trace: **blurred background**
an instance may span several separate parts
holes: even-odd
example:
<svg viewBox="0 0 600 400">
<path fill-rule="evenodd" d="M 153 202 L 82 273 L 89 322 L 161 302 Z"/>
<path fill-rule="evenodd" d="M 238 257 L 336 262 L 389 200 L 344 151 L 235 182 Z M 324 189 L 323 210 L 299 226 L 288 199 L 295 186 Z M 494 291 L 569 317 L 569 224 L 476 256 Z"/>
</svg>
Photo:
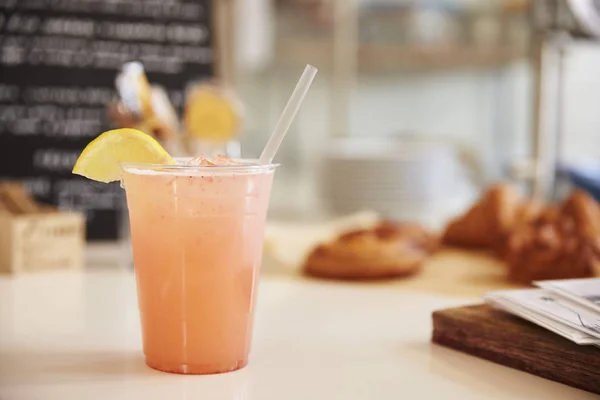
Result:
<svg viewBox="0 0 600 400">
<path fill-rule="evenodd" d="M 320 71 L 276 159 L 284 166 L 277 171 L 270 215 L 272 220 L 315 221 L 368 209 L 388 218 L 414 220 L 437 227 L 467 207 L 482 188 L 497 180 L 509 180 L 540 198 L 556 198 L 575 184 L 594 192 L 600 141 L 597 98 L 600 94 L 600 45 L 600 2 L 592 0 L 234 0 L 194 1 L 180 0 L 133 2 L 128 0 L 42 1 L 2 1 L 0 25 L 2 82 L 0 86 L 0 178 L 22 181 L 39 201 L 86 213 L 89 240 L 113 240 L 127 236 L 123 221 L 123 195 L 118 185 L 106 186 L 75 179 L 69 172 L 82 147 L 101 131 L 114 125 L 106 113 L 115 92 L 114 80 L 124 61 L 139 60 L 146 68 L 149 81 L 165 86 L 172 103 L 180 112 L 186 87 L 195 79 L 216 78 L 240 99 L 244 117 L 238 136 L 242 157 L 258 157 L 304 66 L 311 62 Z M 51 124 L 60 117 L 71 123 L 57 127 Z"/>
<path fill-rule="evenodd" d="M 535 0 L 252 0 L 235 3 L 232 80 L 248 109 L 248 121 L 243 137 L 244 150 L 256 155 L 277 117 L 304 63 L 312 63 L 320 68 L 319 75 L 281 151 L 279 161 L 283 163 L 275 192 L 273 212 L 288 215 L 318 216 L 320 211 L 344 213 L 363 208 L 374 209 L 399 219 L 411 218 L 433 223 L 460 210 L 481 187 L 495 180 L 509 179 L 542 197 L 558 196 L 560 186 L 553 178 L 558 167 L 598 158 L 596 101 L 600 80 L 595 72 L 600 61 L 600 48 L 595 41 L 598 2 Z"/>
</svg>

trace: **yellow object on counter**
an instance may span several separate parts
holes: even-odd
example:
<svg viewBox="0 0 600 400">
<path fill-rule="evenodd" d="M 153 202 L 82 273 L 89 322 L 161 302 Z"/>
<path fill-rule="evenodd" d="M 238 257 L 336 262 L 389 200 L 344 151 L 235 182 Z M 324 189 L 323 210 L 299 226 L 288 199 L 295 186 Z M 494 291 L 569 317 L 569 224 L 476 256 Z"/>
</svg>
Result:
<svg viewBox="0 0 600 400">
<path fill-rule="evenodd" d="M 187 133 L 191 136 L 199 139 L 218 142 L 226 142 L 236 137 L 239 133 L 241 126 L 241 107 L 233 96 L 225 91 L 225 90 L 214 85 L 204 84 L 199 84 L 189 91 L 186 103 L 184 117 Z"/>
</svg>

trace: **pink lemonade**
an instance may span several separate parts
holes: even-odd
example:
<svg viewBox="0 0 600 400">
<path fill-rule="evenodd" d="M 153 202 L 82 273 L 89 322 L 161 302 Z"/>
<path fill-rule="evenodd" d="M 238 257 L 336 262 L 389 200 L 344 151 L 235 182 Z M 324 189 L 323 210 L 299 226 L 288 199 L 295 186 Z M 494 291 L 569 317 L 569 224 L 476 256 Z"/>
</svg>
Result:
<svg viewBox="0 0 600 400">
<path fill-rule="evenodd" d="M 247 365 L 251 341 L 254 307 L 259 269 L 261 263 L 265 222 L 274 170 L 275 166 L 242 165 L 206 167 L 125 165 L 123 177 L 130 217 L 130 225 L 145 357 L 148 366 L 163 371 L 188 374 L 206 374 L 233 371 Z"/>
</svg>

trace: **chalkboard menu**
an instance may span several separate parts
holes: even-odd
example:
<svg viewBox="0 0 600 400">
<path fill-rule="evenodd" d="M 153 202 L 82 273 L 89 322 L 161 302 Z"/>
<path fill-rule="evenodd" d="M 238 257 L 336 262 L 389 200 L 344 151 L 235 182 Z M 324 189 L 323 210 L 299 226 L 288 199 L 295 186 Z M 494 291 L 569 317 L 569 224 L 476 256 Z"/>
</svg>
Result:
<svg viewBox="0 0 600 400">
<path fill-rule="evenodd" d="M 211 0 L 0 0 L 0 179 L 22 180 L 37 199 L 69 209 L 79 209 L 87 214 L 89 239 L 113 239 L 117 237 L 124 193 L 117 184 L 108 185 L 91 182 L 71 174 L 71 170 L 80 152 L 90 140 L 111 126 L 106 113 L 107 104 L 115 96 L 114 83 L 117 72 L 125 62 L 135 60 L 142 61 L 150 81 L 163 86 L 176 106 L 180 107 L 186 82 L 213 75 L 212 21 Z"/>
</svg>

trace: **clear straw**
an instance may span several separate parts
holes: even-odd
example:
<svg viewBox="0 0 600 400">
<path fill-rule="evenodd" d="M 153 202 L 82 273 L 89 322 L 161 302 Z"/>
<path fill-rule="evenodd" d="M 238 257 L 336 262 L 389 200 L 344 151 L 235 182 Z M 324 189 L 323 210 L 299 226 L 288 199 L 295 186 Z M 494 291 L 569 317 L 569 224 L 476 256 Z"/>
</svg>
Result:
<svg viewBox="0 0 600 400">
<path fill-rule="evenodd" d="M 318 70 L 313 65 L 307 65 L 294 90 L 273 131 L 259 159 L 259 164 L 265 165 L 271 163 L 282 142 L 284 137 L 292 123 Z"/>
</svg>

